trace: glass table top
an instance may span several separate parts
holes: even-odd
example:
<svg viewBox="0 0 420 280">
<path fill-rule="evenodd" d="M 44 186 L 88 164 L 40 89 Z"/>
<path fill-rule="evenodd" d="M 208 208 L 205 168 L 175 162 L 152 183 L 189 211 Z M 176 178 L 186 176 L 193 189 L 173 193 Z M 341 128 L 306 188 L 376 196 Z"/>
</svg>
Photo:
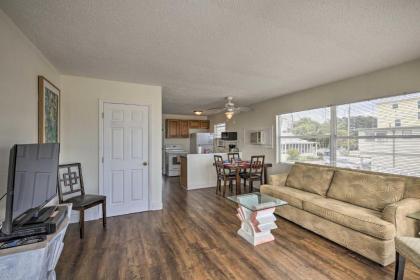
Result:
<svg viewBox="0 0 420 280">
<path fill-rule="evenodd" d="M 240 205 L 252 211 L 262 210 L 274 207 L 285 205 L 287 204 L 287 202 L 267 195 L 255 192 L 256 193 L 250 193 L 241 195 L 233 196 L 228 197 L 228 199 L 239 204 Z"/>
<path fill-rule="evenodd" d="M 407 216 L 407 217 L 412 218 L 418 220 L 420 220 L 420 211 L 417 212 L 413 213 L 412 213 L 408 215 Z"/>
</svg>

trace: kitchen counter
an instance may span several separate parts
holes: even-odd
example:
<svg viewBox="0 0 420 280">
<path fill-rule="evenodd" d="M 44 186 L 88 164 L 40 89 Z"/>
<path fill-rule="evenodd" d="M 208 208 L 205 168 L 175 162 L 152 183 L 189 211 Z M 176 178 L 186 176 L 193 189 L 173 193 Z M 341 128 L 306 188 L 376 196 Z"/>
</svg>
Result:
<svg viewBox="0 0 420 280">
<path fill-rule="evenodd" d="M 227 158 L 227 153 L 212 153 L 208 154 L 189 154 L 181 157 L 181 169 L 180 184 L 188 190 L 204 188 L 213 187 L 217 186 L 216 173 L 215 168 L 213 164 L 214 162 L 214 155 L 221 155 L 225 161 Z M 242 156 L 242 153 L 239 154 Z"/>
</svg>

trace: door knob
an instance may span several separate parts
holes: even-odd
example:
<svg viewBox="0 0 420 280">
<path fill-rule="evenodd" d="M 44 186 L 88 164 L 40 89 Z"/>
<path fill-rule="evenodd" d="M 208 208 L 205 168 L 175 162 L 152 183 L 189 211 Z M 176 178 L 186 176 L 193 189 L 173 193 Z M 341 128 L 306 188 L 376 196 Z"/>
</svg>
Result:
<svg viewBox="0 0 420 280">
<path fill-rule="evenodd" d="M 143 162 L 143 166 L 147 166 L 149 164 L 146 162 L 147 161 Z"/>
</svg>

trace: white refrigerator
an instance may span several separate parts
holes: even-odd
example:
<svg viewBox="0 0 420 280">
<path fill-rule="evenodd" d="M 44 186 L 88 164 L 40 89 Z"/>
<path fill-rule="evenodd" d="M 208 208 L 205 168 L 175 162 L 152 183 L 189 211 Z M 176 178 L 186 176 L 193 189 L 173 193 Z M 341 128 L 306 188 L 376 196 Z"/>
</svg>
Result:
<svg viewBox="0 0 420 280">
<path fill-rule="evenodd" d="M 190 153 L 194 154 L 209 153 L 213 153 L 213 140 L 214 138 L 212 133 L 192 133 L 190 136 Z"/>
</svg>

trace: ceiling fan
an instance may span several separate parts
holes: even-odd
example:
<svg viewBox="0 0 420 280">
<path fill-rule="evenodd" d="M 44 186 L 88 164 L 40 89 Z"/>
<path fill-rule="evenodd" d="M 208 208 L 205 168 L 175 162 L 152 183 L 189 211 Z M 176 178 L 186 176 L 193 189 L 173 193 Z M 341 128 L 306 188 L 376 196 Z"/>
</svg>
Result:
<svg viewBox="0 0 420 280">
<path fill-rule="evenodd" d="M 208 114 L 215 114 L 223 112 L 225 113 L 227 119 L 231 119 L 235 113 L 236 114 L 237 114 L 241 112 L 246 112 L 251 110 L 251 108 L 247 107 L 240 107 L 234 104 L 233 99 L 233 97 L 229 97 L 226 97 L 226 104 L 221 108 L 213 108 L 205 110 L 205 113 Z"/>
</svg>

